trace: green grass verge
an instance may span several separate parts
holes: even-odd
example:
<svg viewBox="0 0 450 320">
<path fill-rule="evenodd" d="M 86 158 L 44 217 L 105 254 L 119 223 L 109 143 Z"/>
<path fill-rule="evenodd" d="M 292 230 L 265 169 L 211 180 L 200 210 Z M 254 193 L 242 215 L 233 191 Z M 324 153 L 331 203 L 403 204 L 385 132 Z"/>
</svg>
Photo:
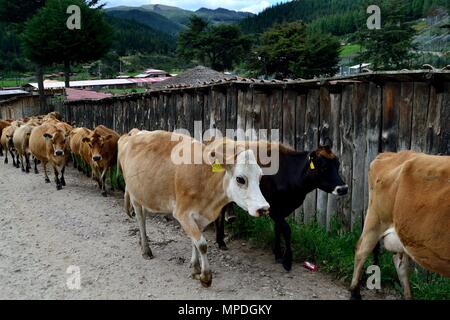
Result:
<svg viewBox="0 0 450 320">
<path fill-rule="evenodd" d="M 358 53 L 361 49 L 361 45 L 357 44 L 348 44 L 341 48 L 340 55 L 341 58 L 345 58 L 353 55 Z"/>
<path fill-rule="evenodd" d="M 359 238 L 359 231 L 343 232 L 342 223 L 337 219 L 333 219 L 329 233 L 323 227 L 314 222 L 310 224 L 296 223 L 291 217 L 288 221 L 292 229 L 292 246 L 295 262 L 300 263 L 306 260 L 316 263 L 322 271 L 334 274 L 337 278 L 343 280 L 348 286 L 352 276 L 355 246 Z M 242 210 L 236 208 L 237 218 L 229 228 L 233 237 L 248 239 L 253 245 L 267 249 L 272 248 L 274 242 L 273 221 L 269 218 L 263 218 L 255 219 Z M 432 300 L 437 299 L 450 300 L 450 279 L 428 272 L 415 265 L 410 267 L 410 281 L 413 293 L 414 299 L 427 299 Z M 403 291 L 399 282 L 392 260 L 392 254 L 384 250 L 380 256 L 380 265 L 382 280 L 382 287 L 388 287 L 393 288 L 401 294 Z M 366 263 L 364 270 L 373 263 L 371 256 Z M 363 284 L 366 282 L 363 274 Z"/>
</svg>

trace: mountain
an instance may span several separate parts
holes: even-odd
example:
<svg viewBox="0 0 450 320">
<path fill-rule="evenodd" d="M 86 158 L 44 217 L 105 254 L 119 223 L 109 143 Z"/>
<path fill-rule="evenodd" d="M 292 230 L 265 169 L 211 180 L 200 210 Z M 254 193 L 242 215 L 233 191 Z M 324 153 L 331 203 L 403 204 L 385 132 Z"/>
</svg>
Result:
<svg viewBox="0 0 450 320">
<path fill-rule="evenodd" d="M 114 8 L 109 9 L 105 10 L 106 15 L 112 17 L 138 22 L 139 23 L 147 26 L 155 30 L 169 34 L 174 35 L 181 31 L 185 27 L 178 23 L 174 22 L 167 18 L 157 13 L 140 8 L 121 7 L 120 9 Z"/>
<path fill-rule="evenodd" d="M 301 20 L 311 25 L 312 30 L 331 33 L 339 36 L 354 33 L 360 23 L 367 19 L 366 9 L 368 2 L 367 0 L 303 0 L 299 1 L 293 1 L 273 6 L 254 16 L 245 19 L 240 22 L 242 29 L 247 33 L 261 33 L 276 23 L 288 22 Z M 400 3 L 403 3 L 406 7 L 406 11 L 411 20 L 426 17 L 432 7 L 440 6 L 449 9 L 449 4 L 448 0 L 417 0 L 407 1 L 396 0 Z"/>
<path fill-rule="evenodd" d="M 221 23 L 236 23 L 248 17 L 255 16 L 252 13 L 235 11 L 222 8 L 212 9 L 202 8 L 196 11 L 185 10 L 177 7 L 157 4 L 152 5 L 144 5 L 140 7 L 134 7 L 122 6 L 105 9 L 107 15 L 119 17 L 123 19 L 134 20 L 147 25 L 158 30 L 168 33 L 175 34 L 184 28 L 189 21 L 190 16 L 197 15 L 209 21 L 214 24 Z M 172 25 L 169 25 L 167 21 L 171 21 Z M 159 16 L 159 20 L 155 15 L 155 14 Z M 166 19 L 161 21 L 161 17 Z M 154 21 L 148 21 L 154 18 Z"/>
</svg>

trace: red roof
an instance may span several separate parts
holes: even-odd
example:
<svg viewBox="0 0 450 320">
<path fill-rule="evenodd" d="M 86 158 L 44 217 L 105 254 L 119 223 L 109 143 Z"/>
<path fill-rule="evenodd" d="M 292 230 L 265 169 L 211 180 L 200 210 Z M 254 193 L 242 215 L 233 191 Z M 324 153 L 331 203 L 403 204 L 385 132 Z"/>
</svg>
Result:
<svg viewBox="0 0 450 320">
<path fill-rule="evenodd" d="M 112 94 L 105 93 L 86 90 L 83 90 L 68 88 L 65 89 L 66 95 L 66 99 L 67 101 L 86 100 L 98 100 L 112 96 Z"/>
<path fill-rule="evenodd" d="M 170 78 L 171 77 L 155 77 L 151 78 L 130 78 L 126 80 L 130 80 L 128 81 L 135 83 L 158 83 L 166 80 Z"/>
</svg>

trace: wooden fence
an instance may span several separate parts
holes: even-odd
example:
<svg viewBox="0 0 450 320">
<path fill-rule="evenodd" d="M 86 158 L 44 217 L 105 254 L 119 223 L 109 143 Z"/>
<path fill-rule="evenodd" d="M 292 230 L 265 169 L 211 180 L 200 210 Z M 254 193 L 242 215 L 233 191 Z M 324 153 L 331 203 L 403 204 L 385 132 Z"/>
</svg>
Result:
<svg viewBox="0 0 450 320">
<path fill-rule="evenodd" d="M 240 79 L 208 84 L 202 87 L 183 87 L 126 96 L 109 98 L 98 101 L 79 101 L 67 103 L 56 109 L 68 120 L 75 122 L 77 126 L 93 127 L 102 124 L 112 128 L 121 133 L 125 133 L 134 128 L 151 130 L 160 129 L 171 131 L 182 127 L 193 133 L 195 121 L 203 121 L 203 129 L 216 128 L 223 132 L 227 129 L 279 129 L 281 141 L 300 150 L 311 150 L 317 147 L 321 136 L 328 136 L 333 140 L 335 153 L 340 157 L 343 179 L 351 186 L 349 195 L 338 199 L 321 191 L 311 193 L 306 199 L 302 211 L 295 212 L 296 218 L 308 222 L 315 218 L 320 224 L 329 227 L 332 216 L 337 215 L 343 219 L 347 228 L 361 226 L 368 199 L 367 174 L 370 162 L 381 152 L 410 149 L 433 154 L 450 154 L 450 72 L 421 71 L 405 73 L 379 73 L 363 74 L 348 78 L 338 78 L 325 80 L 264 82 L 247 79 Z"/>
</svg>

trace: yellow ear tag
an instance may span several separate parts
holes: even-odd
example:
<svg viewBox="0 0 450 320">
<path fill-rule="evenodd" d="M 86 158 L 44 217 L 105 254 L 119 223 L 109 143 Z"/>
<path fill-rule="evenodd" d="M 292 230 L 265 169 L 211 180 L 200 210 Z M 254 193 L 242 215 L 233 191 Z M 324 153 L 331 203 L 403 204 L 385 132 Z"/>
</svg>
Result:
<svg viewBox="0 0 450 320">
<path fill-rule="evenodd" d="M 217 173 L 224 172 L 225 170 L 222 165 L 217 162 L 217 159 L 216 161 L 213 165 L 212 163 L 212 172 Z"/>
<path fill-rule="evenodd" d="M 310 164 L 310 168 L 313 170 L 315 170 L 315 167 L 313 162 L 311 160 Z"/>
</svg>

